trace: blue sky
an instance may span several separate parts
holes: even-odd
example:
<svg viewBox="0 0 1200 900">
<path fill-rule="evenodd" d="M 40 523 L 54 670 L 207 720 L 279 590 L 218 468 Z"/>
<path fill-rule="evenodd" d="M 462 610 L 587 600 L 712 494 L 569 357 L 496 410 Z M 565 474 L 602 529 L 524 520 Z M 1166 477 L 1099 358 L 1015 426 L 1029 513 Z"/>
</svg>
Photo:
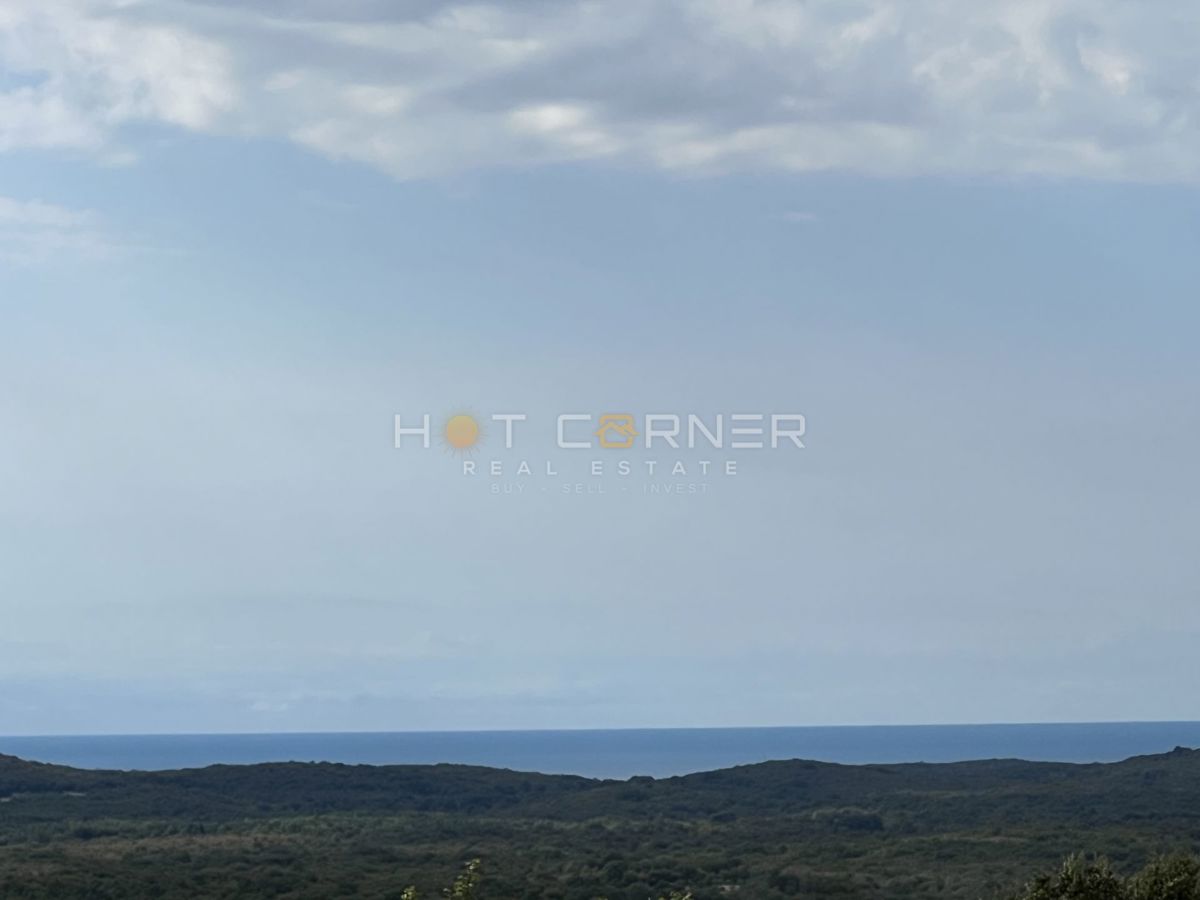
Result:
<svg viewBox="0 0 1200 900">
<path fill-rule="evenodd" d="M 0 13 L 0 732 L 19 733 L 719 725 L 1196 718 L 1196 392 L 1197 174 L 1195 14 L 1179 3 L 1133 18 L 1120 3 L 982 3 L 952 19 L 934 3 L 414 4 L 397 13 L 386 4 L 17 3 Z M 441 446 L 425 454 L 393 447 L 392 416 L 518 410 L 545 424 L 558 412 L 804 412 L 809 427 L 803 452 L 753 455 L 703 497 L 493 495 Z"/>
</svg>

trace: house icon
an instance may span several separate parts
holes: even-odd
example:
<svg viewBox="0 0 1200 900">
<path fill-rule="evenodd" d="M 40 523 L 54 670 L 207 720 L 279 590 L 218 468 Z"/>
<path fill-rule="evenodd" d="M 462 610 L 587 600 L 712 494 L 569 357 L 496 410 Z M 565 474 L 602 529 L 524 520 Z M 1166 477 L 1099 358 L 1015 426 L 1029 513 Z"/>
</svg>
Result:
<svg viewBox="0 0 1200 900">
<path fill-rule="evenodd" d="M 595 434 L 601 447 L 611 449 L 627 449 L 633 447 L 638 433 L 635 427 L 633 416 L 628 414 L 605 414 L 600 417 L 599 426 Z"/>
</svg>

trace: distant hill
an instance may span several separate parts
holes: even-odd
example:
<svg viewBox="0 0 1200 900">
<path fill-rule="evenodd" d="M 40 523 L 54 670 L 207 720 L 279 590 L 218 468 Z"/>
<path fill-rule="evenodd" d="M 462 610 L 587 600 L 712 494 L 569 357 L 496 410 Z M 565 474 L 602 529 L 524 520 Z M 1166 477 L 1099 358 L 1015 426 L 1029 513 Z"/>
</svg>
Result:
<svg viewBox="0 0 1200 900">
<path fill-rule="evenodd" d="M 1157 852 L 1200 849 L 1200 751 L 1179 748 L 1170 753 L 1088 765 L 995 760 L 949 764 L 845 765 L 796 760 L 771 762 L 666 779 L 600 780 L 454 765 L 396 766 L 284 763 L 158 772 L 81 771 L 0 756 L 0 897 L 353 896 L 396 897 L 399 883 L 442 884 L 467 857 L 484 859 L 484 897 L 643 898 L 673 889 L 692 889 L 698 897 L 995 897 L 1075 850 L 1107 853 L 1118 866 L 1138 867 Z M 172 865 L 152 865 L 158 852 L 174 854 Z"/>
</svg>

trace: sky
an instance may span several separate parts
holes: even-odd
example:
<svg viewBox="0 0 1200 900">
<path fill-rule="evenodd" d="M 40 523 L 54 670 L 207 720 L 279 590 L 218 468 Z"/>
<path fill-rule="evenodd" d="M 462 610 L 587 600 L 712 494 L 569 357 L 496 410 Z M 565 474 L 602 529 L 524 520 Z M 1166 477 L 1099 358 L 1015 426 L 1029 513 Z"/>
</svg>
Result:
<svg viewBox="0 0 1200 900">
<path fill-rule="evenodd" d="M 684 0 L 452 3 L 9 0 L 0 7 L 0 734 L 305 731 L 1200 719 L 1197 414 L 1200 253 L 1200 11 L 1185 3 L 1016 2 Z M 747 450 L 643 445 L 645 415 L 803 414 L 805 445 Z M 557 448 L 556 418 L 630 413 L 640 440 L 632 450 Z M 448 446 L 441 427 L 456 412 L 480 422 L 484 439 L 468 450 Z M 526 414 L 512 449 L 492 414 Z M 431 447 L 394 433 L 431 415 Z"/>
</svg>

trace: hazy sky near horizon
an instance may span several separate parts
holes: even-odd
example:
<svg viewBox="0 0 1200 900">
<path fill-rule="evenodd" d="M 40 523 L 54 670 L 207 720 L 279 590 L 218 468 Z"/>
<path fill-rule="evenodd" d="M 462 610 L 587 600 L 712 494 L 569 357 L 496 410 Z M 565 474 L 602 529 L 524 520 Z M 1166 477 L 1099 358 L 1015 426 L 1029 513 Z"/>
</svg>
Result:
<svg viewBox="0 0 1200 900">
<path fill-rule="evenodd" d="M 1075 2 L 717 2 L 156 2 L 10 0 L 0 7 L 0 734 L 1200 719 L 1197 522 L 1200 232 L 1200 9 Z M 710 478 L 705 495 L 645 495 L 606 475 L 606 495 L 563 496 L 563 479 L 531 478 L 526 494 L 498 497 L 435 437 L 431 450 L 393 447 L 393 415 L 527 411 L 538 430 L 557 414 L 803 412 L 805 449 L 741 454 L 737 478 Z M 471 459 L 578 465 L 619 452 L 565 454 L 534 438 L 508 453 L 493 426 Z M 632 452 L 694 466 L 700 452 Z"/>
</svg>

